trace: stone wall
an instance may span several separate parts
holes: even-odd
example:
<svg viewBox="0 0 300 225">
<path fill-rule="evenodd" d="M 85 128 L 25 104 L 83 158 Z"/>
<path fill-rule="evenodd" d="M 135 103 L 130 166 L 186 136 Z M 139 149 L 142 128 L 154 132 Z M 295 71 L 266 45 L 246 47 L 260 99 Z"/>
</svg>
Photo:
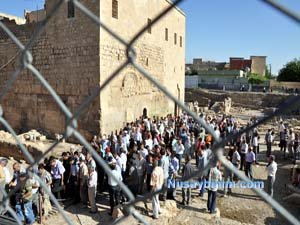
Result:
<svg viewBox="0 0 300 225">
<path fill-rule="evenodd" d="M 42 34 L 40 34 L 31 50 L 33 57 L 33 64 L 49 83 L 69 109 L 74 112 L 85 98 L 91 95 L 92 90 L 104 82 L 112 72 L 116 70 L 126 59 L 125 47 L 94 23 L 85 15 L 75 8 L 75 18 L 68 18 L 67 0 L 46 26 Z M 146 108 L 149 115 L 164 115 L 175 111 L 175 104 L 170 101 L 131 66 L 127 66 L 101 93 L 85 110 L 78 123 L 79 131 L 89 138 L 92 134 L 107 133 L 120 128 L 124 122 L 133 120 L 141 115 Z M 180 100 L 184 100 L 185 19 L 184 14 L 176 8 L 151 28 L 151 33 L 145 33 L 135 44 L 137 55 L 137 62 L 156 78 L 158 82 L 165 85 L 173 95 L 177 96 Z M 42 129 L 52 133 L 61 133 L 65 131 L 66 118 L 48 92 L 31 72 L 26 70 L 22 72 L 5 98 L 1 103 L 4 110 L 4 116 L 17 132 L 33 129 Z M 97 1 L 84 0 L 80 1 L 97 16 L 101 16 L 101 21 L 127 41 L 147 23 L 148 19 L 152 19 L 171 3 L 167 0 L 137 0 L 119 1 L 119 14 L 118 19 L 112 18 L 112 5 L 110 0 Z M 20 51 L 2 31 L 0 35 L 0 65 L 4 65 Z M 18 66 L 19 56 L 0 71 L 0 88 L 2 88 Z M 12 30 L 22 43 L 26 44 L 33 33 L 34 27 L 22 26 L 15 25 Z M 46 15 L 59 0 L 47 0 L 45 5 Z M 165 40 L 165 28 L 168 28 L 168 40 Z M 175 32 L 177 36 L 177 41 L 175 45 Z"/>
<path fill-rule="evenodd" d="M 6 158 L 12 157 L 16 160 L 26 160 L 24 157 L 24 155 L 19 147 L 19 146 L 10 143 L 0 142 L 0 156 L 3 157 L 8 157 Z M 33 157 L 33 158 L 37 158 L 42 155 L 42 152 L 37 149 L 33 147 L 27 146 L 27 148 L 29 152 Z"/>
<path fill-rule="evenodd" d="M 198 101 L 199 103 L 208 101 L 206 99 L 210 99 L 212 103 L 217 102 L 223 102 L 226 98 L 230 98 L 233 107 L 240 107 L 256 109 L 275 108 L 286 101 L 292 95 L 282 94 L 264 93 L 242 92 L 232 92 L 228 91 L 224 92 L 214 92 L 202 89 L 186 89 L 185 96 L 186 102 Z"/>
<path fill-rule="evenodd" d="M 279 89 L 300 89 L 300 82 L 280 82 L 273 80 L 271 80 L 270 83 L 270 88 Z"/>
<path fill-rule="evenodd" d="M 165 86 L 174 95 L 182 101 L 184 100 L 184 84 L 185 32 L 185 15 L 177 8 L 172 10 L 156 24 L 151 27 L 151 33 L 145 32 L 137 41 L 134 46 L 136 50 L 137 60 L 138 64 L 157 79 L 157 81 Z M 141 116 L 144 109 L 147 109 L 148 116 L 158 115 L 162 116 L 168 113 L 174 113 L 175 109 L 174 103 L 170 101 L 139 73 L 136 69 L 131 66 L 127 66 L 121 72 L 103 92 L 100 97 L 101 115 L 101 123 L 102 133 L 108 133 L 117 129 L 125 122 L 129 122 Z M 169 6 L 170 2 L 166 0 L 157 0 L 153 1 L 147 0 L 135 0 L 119 1 L 119 12 L 118 19 L 112 18 L 111 11 L 111 0 L 100 1 L 100 10 L 101 20 L 115 32 L 128 42 L 141 28 L 147 24 L 148 19 L 152 19 L 164 9 Z M 111 73 L 113 73 L 126 59 L 126 51 L 124 46 L 102 29 L 100 29 L 100 82 L 103 83 Z M 165 40 L 165 29 L 168 28 L 168 40 Z M 175 46 L 175 32 L 177 37 L 177 42 Z M 182 44 L 180 47 L 180 37 L 182 37 Z"/>
<path fill-rule="evenodd" d="M 73 111 L 77 108 L 84 98 L 90 95 L 91 89 L 99 84 L 99 28 L 90 22 L 90 20 L 77 10 L 75 10 L 75 18 L 67 18 L 67 6 L 65 3 L 46 26 L 43 33 L 39 36 L 31 50 L 33 57 L 33 64 L 42 74 L 52 87 L 60 96 L 64 103 Z M 20 75 L 9 92 L 1 103 L 4 110 L 4 116 L 17 132 L 27 130 L 34 128 L 36 129 L 40 128 L 53 133 L 62 133 L 65 129 L 65 125 L 66 121 L 65 116 L 61 111 L 49 93 L 34 76 L 32 73 L 27 70 Z M 86 109 L 84 117 L 81 117 L 79 121 L 79 129 L 85 136 L 89 136 L 91 132 L 99 132 L 99 98 Z M 19 51 L 9 38 L 1 38 L 0 43 L 0 66 L 5 63 Z M 22 43 L 26 44 L 33 33 L 33 29 L 21 26 L 15 26 L 12 30 Z M 0 86 L 2 87 L 16 69 L 19 62 L 19 57 L 14 62 L 8 65 L 0 71 L 1 75 Z M 97 15 L 99 15 L 99 5 L 89 1 L 83 3 Z M 48 14 L 57 0 L 46 1 L 46 10 Z"/>
</svg>

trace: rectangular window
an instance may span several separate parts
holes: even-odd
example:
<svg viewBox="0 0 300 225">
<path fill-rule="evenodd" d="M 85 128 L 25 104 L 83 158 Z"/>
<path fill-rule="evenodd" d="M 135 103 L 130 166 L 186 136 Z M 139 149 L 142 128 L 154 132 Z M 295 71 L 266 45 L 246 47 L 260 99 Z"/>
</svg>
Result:
<svg viewBox="0 0 300 225">
<path fill-rule="evenodd" d="M 112 17 L 116 19 L 118 19 L 118 0 L 112 0 Z"/>
<path fill-rule="evenodd" d="M 75 9 L 73 1 L 69 0 L 67 3 L 68 17 L 69 18 L 74 18 L 75 16 Z"/>
<path fill-rule="evenodd" d="M 165 28 L 165 40 L 168 41 L 168 28 Z"/>
<path fill-rule="evenodd" d="M 174 44 L 177 45 L 177 33 L 174 33 Z"/>
<path fill-rule="evenodd" d="M 181 35 L 180 37 L 180 47 L 182 47 L 183 41 L 183 39 Z"/>
<path fill-rule="evenodd" d="M 151 33 L 151 24 L 152 20 L 148 18 L 148 22 L 147 26 L 148 24 L 147 31 L 150 35 Z"/>
</svg>

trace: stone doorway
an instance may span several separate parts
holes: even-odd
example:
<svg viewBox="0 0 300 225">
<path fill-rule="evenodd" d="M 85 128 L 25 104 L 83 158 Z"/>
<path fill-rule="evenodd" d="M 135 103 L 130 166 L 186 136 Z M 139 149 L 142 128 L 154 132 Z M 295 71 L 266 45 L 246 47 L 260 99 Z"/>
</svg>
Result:
<svg viewBox="0 0 300 225">
<path fill-rule="evenodd" d="M 147 108 L 144 108 L 143 111 L 143 118 L 144 118 L 148 117 L 147 112 Z"/>
</svg>

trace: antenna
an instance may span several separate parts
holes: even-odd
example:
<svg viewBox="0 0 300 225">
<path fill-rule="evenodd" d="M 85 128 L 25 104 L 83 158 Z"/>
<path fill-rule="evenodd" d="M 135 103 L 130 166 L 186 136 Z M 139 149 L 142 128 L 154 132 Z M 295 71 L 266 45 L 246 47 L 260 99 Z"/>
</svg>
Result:
<svg viewBox="0 0 300 225">
<path fill-rule="evenodd" d="M 36 9 L 37 17 L 37 24 L 39 22 L 38 15 L 38 1 L 37 3 L 37 11 Z"/>
</svg>

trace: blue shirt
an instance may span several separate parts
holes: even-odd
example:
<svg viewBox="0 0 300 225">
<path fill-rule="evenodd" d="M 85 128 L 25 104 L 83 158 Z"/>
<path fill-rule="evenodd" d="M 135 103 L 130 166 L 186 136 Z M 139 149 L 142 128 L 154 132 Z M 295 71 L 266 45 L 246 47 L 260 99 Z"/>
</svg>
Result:
<svg viewBox="0 0 300 225">
<path fill-rule="evenodd" d="M 61 179 L 63 174 L 64 174 L 65 170 L 65 168 L 64 168 L 62 163 L 58 160 L 56 160 L 56 162 L 55 167 L 54 165 L 51 169 L 51 173 L 53 177 L 53 179 Z"/>
<path fill-rule="evenodd" d="M 245 157 L 245 161 L 247 162 L 250 162 L 251 163 L 255 161 L 255 155 L 253 151 L 249 152 L 248 151 Z"/>
<path fill-rule="evenodd" d="M 179 161 L 175 156 L 172 160 L 171 158 L 171 162 L 170 160 L 173 169 L 175 170 L 173 172 L 177 171 L 176 172 L 179 170 Z"/>
</svg>

